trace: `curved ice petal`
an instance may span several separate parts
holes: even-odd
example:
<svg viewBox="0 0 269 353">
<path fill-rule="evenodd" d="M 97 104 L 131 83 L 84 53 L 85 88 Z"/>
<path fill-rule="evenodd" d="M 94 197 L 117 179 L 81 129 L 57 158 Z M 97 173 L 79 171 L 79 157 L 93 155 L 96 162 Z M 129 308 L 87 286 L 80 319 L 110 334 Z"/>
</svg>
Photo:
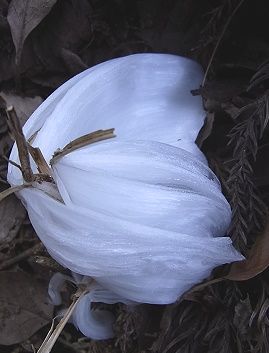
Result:
<svg viewBox="0 0 269 353">
<path fill-rule="evenodd" d="M 93 310 L 91 306 L 93 294 L 92 291 L 81 298 L 72 316 L 72 321 L 77 328 L 87 337 L 97 340 L 102 340 L 112 338 L 114 335 L 113 328 L 113 324 L 115 320 L 114 316 L 111 312 L 104 310 Z"/>
<path fill-rule="evenodd" d="M 24 130 L 27 136 L 41 128 L 38 132 L 33 144 L 41 149 L 46 159 L 50 159 L 57 148 L 61 148 L 72 140 L 85 134 L 100 129 L 115 128 L 118 139 L 137 140 L 155 140 L 184 148 L 203 158 L 201 153 L 194 143 L 198 133 L 203 124 L 205 114 L 202 105 L 201 97 L 192 95 L 190 91 L 200 86 L 202 75 L 201 66 L 189 59 L 167 54 L 137 54 L 108 61 L 82 73 L 78 79 L 73 78 L 68 85 L 57 90 L 49 100 L 49 105 L 46 100 L 29 120 Z M 28 128 L 34 124 L 36 128 Z"/>
<path fill-rule="evenodd" d="M 51 277 L 48 288 L 48 293 L 51 301 L 53 305 L 60 305 L 62 302 L 61 294 L 60 292 L 62 288 L 66 281 L 68 281 L 74 283 L 76 282 L 69 276 L 65 275 L 64 275 L 61 273 L 57 272 Z"/>
</svg>

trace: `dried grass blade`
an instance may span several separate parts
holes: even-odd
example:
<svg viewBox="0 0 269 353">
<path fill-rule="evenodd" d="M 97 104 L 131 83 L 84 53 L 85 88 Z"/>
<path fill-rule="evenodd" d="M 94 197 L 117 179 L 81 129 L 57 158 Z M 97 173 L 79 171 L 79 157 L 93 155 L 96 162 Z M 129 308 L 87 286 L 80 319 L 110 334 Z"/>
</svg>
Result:
<svg viewBox="0 0 269 353">
<path fill-rule="evenodd" d="M 64 148 L 59 150 L 54 153 L 53 157 L 50 162 L 51 165 L 57 161 L 59 159 L 75 150 L 79 149 L 80 148 L 97 142 L 116 137 L 114 133 L 114 129 L 112 127 L 111 129 L 103 130 L 99 130 L 82 136 L 74 140 L 67 144 Z"/>
<path fill-rule="evenodd" d="M 51 176 L 52 173 L 51 169 L 47 163 L 40 149 L 41 148 L 31 146 L 28 142 L 28 146 L 29 152 L 31 155 L 37 166 L 39 173 L 46 175 Z"/>
<path fill-rule="evenodd" d="M 15 111 L 13 106 L 11 106 L 6 108 L 7 118 L 8 116 L 7 122 L 14 137 L 17 144 L 19 157 L 21 165 L 22 172 L 23 178 L 26 182 L 32 182 L 34 179 L 33 173 L 31 169 L 29 154 L 26 140 L 24 135 L 17 115 Z"/>
<path fill-rule="evenodd" d="M 10 195 L 23 189 L 29 187 L 33 185 L 30 183 L 26 183 L 21 185 L 11 187 L 5 190 L 0 193 L 0 202 Z"/>
<path fill-rule="evenodd" d="M 83 291 L 79 290 L 75 295 L 75 297 L 73 301 L 66 312 L 64 316 L 60 321 L 54 330 L 53 329 L 53 324 L 49 331 L 42 344 L 37 352 L 38 353 L 50 353 L 57 339 L 61 333 L 68 321 L 74 311 L 80 300 L 88 291 L 88 290 Z"/>
</svg>

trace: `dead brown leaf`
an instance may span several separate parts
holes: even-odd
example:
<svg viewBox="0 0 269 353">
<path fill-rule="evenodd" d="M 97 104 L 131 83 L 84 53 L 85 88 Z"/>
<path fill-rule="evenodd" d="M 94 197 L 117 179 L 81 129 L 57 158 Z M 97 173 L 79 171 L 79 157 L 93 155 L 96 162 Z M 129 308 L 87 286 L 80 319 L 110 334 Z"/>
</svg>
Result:
<svg viewBox="0 0 269 353">
<path fill-rule="evenodd" d="M 49 323 L 51 321 L 53 312 L 53 306 L 48 303 L 47 298 L 47 283 L 37 280 L 23 272 L 0 272 L 0 284 L 1 282 L 0 293 L 0 344 L 5 345 L 11 345 L 26 340 L 42 327 Z"/>
<path fill-rule="evenodd" d="M 0 202 L 0 217 L 1 221 L 0 236 L 0 249 L 4 245 L 13 240 L 16 236 L 19 230 L 19 229 L 25 218 L 26 214 L 25 208 L 23 207 L 21 203 L 14 195 L 10 195 L 10 196 L 6 198 Z"/>
<path fill-rule="evenodd" d="M 48 14 L 57 1 L 58 0 L 12 0 L 9 6 L 7 18 L 8 22 L 10 26 L 13 40 L 16 50 L 16 64 L 18 65 L 21 60 L 21 56 L 24 43 L 27 37 L 31 32 Z"/>
<path fill-rule="evenodd" d="M 59 1 L 48 16 L 42 22 L 42 26 L 38 26 L 31 35 L 31 42 L 33 46 L 33 51 L 38 54 L 38 65 L 34 73 L 32 69 L 27 71 L 31 76 L 31 80 L 45 87 L 52 87 L 54 89 L 67 80 L 71 76 L 85 69 L 89 65 L 88 60 L 80 59 L 84 46 L 88 45 L 92 38 L 92 8 L 89 0 L 69 0 L 67 1 Z M 22 61 L 24 61 L 24 52 Z"/>
<path fill-rule="evenodd" d="M 250 279 L 256 276 L 264 271 L 269 265 L 269 222 L 267 222 L 264 232 L 260 235 L 251 249 L 249 255 L 247 259 L 239 262 L 234 262 L 231 266 L 229 273 L 223 278 L 236 281 L 242 281 Z"/>
</svg>

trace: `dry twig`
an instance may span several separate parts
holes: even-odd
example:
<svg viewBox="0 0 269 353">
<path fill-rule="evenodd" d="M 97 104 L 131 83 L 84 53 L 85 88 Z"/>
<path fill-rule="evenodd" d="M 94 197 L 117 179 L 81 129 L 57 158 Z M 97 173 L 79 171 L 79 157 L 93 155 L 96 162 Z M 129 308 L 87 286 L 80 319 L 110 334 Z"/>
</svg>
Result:
<svg viewBox="0 0 269 353">
<path fill-rule="evenodd" d="M 24 135 L 17 115 L 13 107 L 14 106 L 11 106 L 6 108 L 7 117 L 8 117 L 7 121 L 10 129 L 14 137 L 17 144 L 19 157 L 21 165 L 21 167 L 23 178 L 26 182 L 32 182 L 34 179 L 33 173 L 31 168 L 29 155 L 28 151 L 27 142 Z"/>
<path fill-rule="evenodd" d="M 43 250 L 44 248 L 43 244 L 42 243 L 38 243 L 31 248 L 26 250 L 18 255 L 10 259 L 5 261 L 2 263 L 0 263 L 0 270 L 3 270 L 8 268 L 25 259 L 29 257 L 37 254 Z"/>
<path fill-rule="evenodd" d="M 51 177 L 52 172 L 51 169 L 47 163 L 39 147 L 33 147 L 28 143 L 27 142 L 29 152 L 31 155 L 36 164 L 38 170 L 40 174 L 46 175 L 50 177 Z"/>
</svg>

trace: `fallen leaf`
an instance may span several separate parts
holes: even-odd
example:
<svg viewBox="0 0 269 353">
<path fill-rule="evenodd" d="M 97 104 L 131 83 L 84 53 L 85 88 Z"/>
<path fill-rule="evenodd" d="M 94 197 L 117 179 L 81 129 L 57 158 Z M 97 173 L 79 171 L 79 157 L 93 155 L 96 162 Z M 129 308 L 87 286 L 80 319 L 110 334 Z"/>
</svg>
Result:
<svg viewBox="0 0 269 353">
<path fill-rule="evenodd" d="M 244 281 L 252 278 L 263 272 L 269 265 L 269 221 L 268 221 L 264 231 L 257 239 L 255 243 L 251 249 L 249 254 L 246 260 L 241 261 L 232 263 L 229 273 L 223 278 L 236 281 Z"/>
<path fill-rule="evenodd" d="M 22 272 L 0 272 L 0 281 L 1 285 L 0 290 L 0 345 L 12 345 L 23 341 L 29 338 L 37 331 L 51 321 L 53 312 L 53 306 L 47 302 L 47 283 L 38 280 Z"/>
<path fill-rule="evenodd" d="M 26 213 L 25 209 L 21 203 L 14 195 L 10 195 L 10 196 L 6 198 L 0 202 L 0 217 L 1 221 L 0 236 L 0 248 L 7 243 L 13 240 L 16 236 L 19 230 L 21 225 L 25 219 Z"/>
<path fill-rule="evenodd" d="M 83 70 L 88 66 L 92 66 L 95 62 L 89 62 L 82 59 L 82 55 L 92 39 L 92 17 L 93 13 L 91 5 L 88 0 L 66 0 L 58 2 L 48 16 L 42 21 L 42 25 L 37 27 L 31 34 L 31 41 L 27 41 L 27 45 L 32 44 L 32 57 L 36 58 L 37 64 L 33 68 L 33 64 L 27 59 L 25 61 L 26 47 L 24 48 L 22 62 L 27 61 L 27 71 L 23 77 L 28 76 L 30 80 L 44 87 L 55 89 L 64 82 L 76 73 Z M 71 52 L 63 54 L 66 49 Z M 44 93 L 52 93 L 50 90 Z M 68 31 L 67 29 L 73 29 Z"/>
<path fill-rule="evenodd" d="M 45 18 L 57 1 L 58 0 L 12 0 L 9 6 L 7 18 L 10 27 L 13 40 L 16 50 L 16 62 L 17 66 L 20 63 L 23 46 L 25 41 L 27 37 L 36 26 Z"/>
<path fill-rule="evenodd" d="M 0 92 L 0 96 L 2 96 L 5 100 L 8 106 L 12 105 L 14 108 L 22 126 L 24 125 L 27 120 L 30 116 L 43 101 L 42 97 L 37 96 L 32 98 L 33 97 L 23 97 L 13 94 L 8 93 Z"/>
</svg>

